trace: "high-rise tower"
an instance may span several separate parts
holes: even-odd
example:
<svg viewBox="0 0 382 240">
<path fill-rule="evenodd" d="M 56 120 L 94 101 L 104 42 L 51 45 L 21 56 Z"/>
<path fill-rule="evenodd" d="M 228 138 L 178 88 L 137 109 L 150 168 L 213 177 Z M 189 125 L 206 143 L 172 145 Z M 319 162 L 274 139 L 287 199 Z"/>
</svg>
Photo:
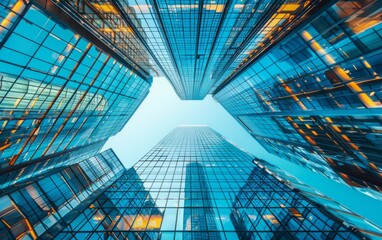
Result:
<svg viewBox="0 0 382 240">
<path fill-rule="evenodd" d="M 209 92 L 268 151 L 335 180 L 346 183 L 373 197 L 382 199 L 382 149 L 381 145 L 382 121 L 381 81 L 382 67 L 382 2 L 378 0 L 312 0 L 308 1 L 298 0 L 197 0 L 2 0 L 0 7 L 0 239 L 61 238 L 205 239 L 262 238 L 326 238 L 351 239 L 381 236 L 380 228 L 350 211 L 320 206 L 321 201 L 340 206 L 336 203 L 290 187 L 284 178 L 296 183 L 291 176 L 244 153 L 207 127 L 182 127 L 173 131 L 131 169 L 125 170 L 112 151 L 98 154 L 107 140 L 121 130 L 147 95 L 154 75 L 162 75 L 168 78 L 180 98 L 186 100 L 203 99 Z M 275 170 L 279 175 L 270 174 L 269 169 Z"/>
<path fill-rule="evenodd" d="M 226 0 L 207 1 L 185 0 L 158 1 L 148 0 L 106 0 L 102 1 L 94 0 L 61 0 L 52 2 L 57 6 L 71 13 L 79 20 L 99 30 L 102 35 L 108 34 L 113 36 L 115 48 L 122 51 L 135 51 L 133 59 L 144 59 L 148 70 L 153 70 L 167 77 L 179 97 L 184 100 L 200 100 L 210 93 L 232 74 L 244 63 L 269 47 L 288 33 L 297 25 L 309 17 L 315 9 L 319 9 L 323 6 L 325 1 L 279 0 L 275 1 L 261 0 L 256 1 Z M 129 41 L 139 44 L 139 48 L 129 49 Z M 143 49 L 147 49 L 150 54 L 142 56 L 138 53 Z"/>
<path fill-rule="evenodd" d="M 25 182 L 3 189 L 0 194 L 0 239 L 51 239 L 72 219 L 78 215 L 77 211 L 89 207 L 87 201 L 93 199 L 112 185 L 114 181 L 120 178 L 125 171 L 123 166 L 112 150 L 108 150 L 92 157 L 64 167 L 54 169 L 39 175 L 38 177 L 31 177 Z"/>
<path fill-rule="evenodd" d="M 1 188 L 28 178 L 49 169 L 79 161 L 95 154 L 100 150 L 108 138 L 120 131 L 146 96 L 151 84 L 151 76 L 144 74 L 125 57 L 119 54 L 108 43 L 108 38 L 99 38 L 96 32 L 77 22 L 64 11 L 47 2 L 39 1 L 7 0 L 0 3 L 0 123 L 0 160 Z"/>
<path fill-rule="evenodd" d="M 302 23 L 287 36 L 257 58 L 252 61 L 231 77 L 215 91 L 214 97 L 261 144 L 271 152 L 322 174 L 346 183 L 371 196 L 382 199 L 382 164 L 380 157 L 382 153 L 381 142 L 381 123 L 382 105 L 381 101 L 382 27 L 381 21 L 382 9 L 382 1 L 339 1 L 332 2 L 326 7 Z"/>
<path fill-rule="evenodd" d="M 106 186 L 98 191 L 89 191 L 88 197 L 67 214 L 55 222 L 39 236 L 43 238 L 72 239 L 127 239 L 244 239 L 253 238 L 266 239 L 283 236 L 289 239 L 301 239 L 305 238 L 318 239 L 366 239 L 370 236 L 381 236 L 382 230 L 361 217 L 344 208 L 339 212 L 329 211 L 309 198 L 277 177 L 253 162 L 254 158 L 228 142 L 220 135 L 208 127 L 179 127 L 173 131 L 144 156 L 133 168 L 117 173 L 119 177 L 110 179 Z M 108 161 L 119 161 L 110 151 Z M 25 212 L 24 217 L 34 218 L 33 212 Z M 342 209 L 338 203 L 327 201 L 325 202 Z M 54 199 L 54 194 L 48 194 L 46 201 Z M 105 158 L 95 156 L 101 161 Z M 362 226 L 358 221 L 365 222 Z"/>
</svg>

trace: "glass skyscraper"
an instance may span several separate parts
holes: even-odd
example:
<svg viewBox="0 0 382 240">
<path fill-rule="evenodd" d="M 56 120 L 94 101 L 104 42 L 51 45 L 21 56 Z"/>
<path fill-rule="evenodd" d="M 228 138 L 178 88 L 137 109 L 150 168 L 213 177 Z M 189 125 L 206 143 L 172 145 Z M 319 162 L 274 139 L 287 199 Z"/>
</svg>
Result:
<svg viewBox="0 0 382 240">
<path fill-rule="evenodd" d="M 178 127 L 160 142 L 150 151 L 132 168 L 124 170 L 118 158 L 109 150 L 76 164 L 50 172 L 14 189 L 10 188 L 0 199 L 1 237 L 8 238 L 31 239 L 29 238 L 56 239 L 255 239 L 367 239 L 371 237 L 382 237 L 382 229 L 328 199 L 324 202 L 335 206 L 342 211 L 330 211 L 320 203 L 314 202 L 313 191 L 299 191 L 280 178 L 283 174 L 281 170 L 270 172 L 261 165 L 262 161 L 242 151 L 227 141 L 220 135 L 208 127 Z"/>
<path fill-rule="evenodd" d="M 118 56 L 144 78 L 157 74 L 166 76 L 181 99 L 202 99 L 209 93 L 232 115 L 269 151 L 309 169 L 351 186 L 373 197 L 382 199 L 382 178 L 380 154 L 381 103 L 380 99 L 381 31 L 381 1 L 375 0 L 353 1 L 344 0 L 324 1 L 279 0 L 275 1 L 260 0 L 256 1 L 211 1 L 87 0 L 63 0 L 59 1 L 39 0 L 35 3 L 53 12 L 64 12 L 71 19 L 70 23 L 79 23 L 86 33 L 93 32 L 98 43 Z"/>
<path fill-rule="evenodd" d="M 338 0 L 331 3 L 294 29 L 291 33 L 228 79 L 214 92 L 214 98 L 260 143 L 269 151 L 286 159 L 336 180 L 347 184 L 375 198 L 382 199 L 381 128 L 382 105 L 381 101 L 382 27 L 381 21 L 382 1 L 346 1 Z"/>
<path fill-rule="evenodd" d="M 52 238 L 52 232 L 55 233 L 70 219 L 72 219 L 74 214 L 86 204 L 88 200 L 97 195 L 108 187 L 123 174 L 124 168 L 122 164 L 111 149 L 69 166 L 58 168 L 34 178 L 30 178 L 28 182 L 4 189 L 1 193 L 0 200 L 0 239 L 45 239 Z"/>
<path fill-rule="evenodd" d="M 63 0 L 57 1 L 37 0 L 42 3 L 51 2 L 51 6 L 60 8 L 88 28 L 96 29 L 99 35 L 105 37 L 117 52 L 124 54 L 132 64 L 138 66 L 139 70 L 147 74 L 160 74 L 166 76 L 181 99 L 186 100 L 199 100 L 203 98 L 214 90 L 243 64 L 259 54 L 288 33 L 295 26 L 309 17 L 313 12 L 322 8 L 324 4 L 319 0 L 308 1 L 296 0 L 284 0 L 270 1 L 266 0 L 252 1 L 234 0 L 201 1 L 189 0 L 185 1 L 173 0 L 167 1 L 135 0 Z"/>
<path fill-rule="evenodd" d="M 287 172 L 274 165 L 267 162 L 261 159 L 255 158 L 254 163 L 267 172 L 283 182 L 286 185 L 296 191 L 312 200 L 315 204 L 336 216 L 340 218 L 344 221 L 349 223 L 362 229 L 362 231 L 370 233 L 374 237 L 378 239 L 381 231 L 381 228 L 357 214 L 356 214 L 351 210 L 343 205 L 324 195 L 316 189 L 311 187 Z"/>
<path fill-rule="evenodd" d="M 179 74 L 179 79 L 174 79 L 174 85 L 180 98 L 197 100 L 203 99 L 213 86 L 218 84 L 234 71 L 237 66 L 254 51 L 259 45 L 268 46 L 271 38 L 276 39 L 287 32 L 288 28 L 307 17 L 308 12 L 313 9 L 319 1 L 310 1 L 308 5 L 301 1 L 290 1 L 286 0 L 276 1 L 244 1 L 239 0 L 231 1 L 224 0 L 210 1 L 198 1 L 192 0 L 182 1 L 173 0 L 169 1 L 146 1 L 146 6 L 151 6 L 155 19 L 160 22 L 158 31 L 161 31 L 168 44 L 169 51 L 173 58 L 173 63 Z M 128 1 L 134 4 L 143 1 Z M 142 4 L 138 4 L 138 8 L 143 7 Z"/>
<path fill-rule="evenodd" d="M 69 164 L 72 159 L 84 159 L 97 153 L 108 138 L 120 131 L 148 93 L 153 76 L 162 75 L 168 78 L 181 99 L 202 99 L 210 93 L 268 151 L 337 181 L 348 184 L 369 195 L 382 199 L 382 184 L 380 136 L 382 104 L 380 100 L 381 30 L 381 2 L 377 0 L 353 1 L 304 1 L 298 0 L 220 1 L 77 0 L 8 0 L 1 2 L 0 23 L 0 92 L 1 130 L 0 145 L 1 175 L 5 187 L 53 167 Z"/>
<path fill-rule="evenodd" d="M 106 45 L 106 39 L 98 38 L 96 32 L 83 26 L 58 8 L 41 1 L 6 0 L 0 2 L 0 134 L 0 183 L 1 188 L 17 183 L 53 168 L 80 161 L 98 153 L 108 138 L 120 131 L 147 95 L 151 82 L 151 77 L 142 73 L 110 47 Z"/>
<path fill-rule="evenodd" d="M 1 0 L 0 5 L 0 239 L 284 239 L 357 239 L 382 238 L 382 229 L 336 202 L 328 198 L 277 167 L 243 152 L 208 127 L 179 127 L 172 132 L 130 169 L 126 169 L 111 149 L 99 154 L 107 140 L 123 128 L 148 94 L 154 76 L 166 76 L 181 100 L 201 100 L 209 93 L 269 152 L 339 182 L 347 184 L 372 197 L 382 200 L 382 92 L 381 88 L 382 60 L 382 0 L 309 0 L 257 0 L 253 1 L 229 0 Z"/>
</svg>

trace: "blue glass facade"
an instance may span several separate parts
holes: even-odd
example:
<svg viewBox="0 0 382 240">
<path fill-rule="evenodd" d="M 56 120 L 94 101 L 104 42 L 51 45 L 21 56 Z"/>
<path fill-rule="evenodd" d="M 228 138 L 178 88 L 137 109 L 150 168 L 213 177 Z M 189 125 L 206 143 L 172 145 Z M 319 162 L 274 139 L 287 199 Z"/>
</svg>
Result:
<svg viewBox="0 0 382 240">
<path fill-rule="evenodd" d="M 105 46 L 87 30 L 65 18 L 65 13 L 57 10 L 50 12 L 51 8 L 37 4 L 27 3 L 22 0 L 11 0 L 0 3 L 0 36 L 0 114 L 0 144 L 1 186 L 5 187 L 54 167 L 72 163 L 91 156 L 98 152 L 109 137 L 120 131 L 146 96 L 151 84 L 151 77 L 145 77 Z"/>
<path fill-rule="evenodd" d="M 304 184 L 281 170 L 240 150 L 208 127 L 179 127 L 170 133 L 130 169 L 125 169 L 113 151 L 109 150 L 73 164 L 54 169 L 2 190 L 0 194 L 0 239 L 175 239 L 272 239 L 276 238 L 289 239 L 365 239 L 382 237 L 382 229 Z M 284 182 L 283 178 L 288 178 L 292 182 Z"/>
<path fill-rule="evenodd" d="M 99 0 L 3 0 L 0 6 L 0 239 L 299 239 L 357 239 L 382 238 L 382 229 L 304 184 L 285 172 L 240 150 L 208 127 L 181 127 L 174 130 L 130 169 L 125 169 L 112 150 L 99 153 L 106 141 L 121 130 L 148 94 L 153 75 L 165 75 L 180 98 L 186 100 L 200 100 L 210 93 L 269 152 L 340 182 L 348 184 L 370 196 L 382 199 L 381 97 L 382 51 L 382 2 L 378 0 L 349 1 L 345 0 L 322 1 L 318 0 L 197 1 Z"/>
<path fill-rule="evenodd" d="M 241 239 L 344 239 L 351 239 L 347 231 L 338 222 L 323 215 L 321 211 L 311 202 L 301 196 L 283 184 L 279 184 L 271 175 L 264 175 L 264 171 L 258 168 L 254 168 L 250 174 L 246 183 L 240 190 L 235 199 L 231 216 L 236 225 L 235 227 L 243 231 L 238 232 Z"/>
<path fill-rule="evenodd" d="M 352 229 L 326 210 L 294 190 L 252 162 L 253 157 L 241 151 L 208 127 L 181 127 L 174 130 L 141 159 L 134 167 L 128 170 L 106 190 L 88 204 L 63 230 L 55 235 L 56 239 L 98 239 L 102 238 L 121 239 L 251 239 L 271 239 L 271 236 L 289 236 L 285 239 L 361 239 L 367 236 L 362 234 L 363 228 Z M 375 226 L 373 234 L 378 235 L 382 230 Z"/>
<path fill-rule="evenodd" d="M 59 168 L 35 178 L 30 178 L 28 182 L 20 185 L 5 189 L 2 193 L 0 199 L 0 239 L 48 239 L 56 232 L 58 228 L 62 227 L 75 211 L 79 209 L 88 200 L 100 194 L 96 193 L 108 187 L 117 179 L 121 176 L 124 171 L 124 167 L 115 155 L 111 149 L 70 166 Z"/>
<path fill-rule="evenodd" d="M 123 11 L 128 8 L 135 14 L 125 14 L 137 31 L 136 32 L 146 37 L 143 41 L 156 59 L 164 75 L 169 79 L 178 95 L 182 100 L 199 100 L 203 98 L 214 90 L 243 63 L 247 61 L 259 52 L 271 46 L 273 42 L 285 35 L 291 28 L 308 17 L 312 10 L 321 7 L 320 1 L 293 1 L 287 0 L 267 1 L 263 0 L 257 1 L 228 1 L 224 0 L 214 1 L 196 1 L 192 0 L 184 1 L 173 0 L 167 1 L 110 0 L 108 1 L 89 1 L 90 3 L 99 4 L 103 11 L 111 12 L 112 9 Z M 60 2 L 72 2 L 68 0 Z"/>
<path fill-rule="evenodd" d="M 364 1 L 360 2 L 334 1 L 322 11 L 317 11 L 316 15 L 298 26 L 293 32 L 241 69 L 215 91 L 214 97 L 232 115 L 269 151 L 322 174 L 355 187 L 361 191 L 381 199 L 382 174 L 380 138 L 381 124 L 380 117 L 382 108 L 380 95 L 381 53 L 381 32 L 382 26 L 380 18 L 382 6 L 380 1 Z"/>
<path fill-rule="evenodd" d="M 381 232 L 382 228 L 376 225 L 362 217 L 356 214 L 348 208 L 343 205 L 324 195 L 316 189 L 313 188 L 304 183 L 292 175 L 277 167 L 261 159 L 255 158 L 254 163 L 268 173 L 272 175 L 281 181 L 290 188 L 299 193 L 303 195 L 309 199 L 313 201 L 313 204 L 322 208 L 336 216 L 340 218 L 344 221 L 350 224 L 362 229 L 363 232 L 370 234 L 370 237 L 377 239 L 381 237 Z"/>
</svg>

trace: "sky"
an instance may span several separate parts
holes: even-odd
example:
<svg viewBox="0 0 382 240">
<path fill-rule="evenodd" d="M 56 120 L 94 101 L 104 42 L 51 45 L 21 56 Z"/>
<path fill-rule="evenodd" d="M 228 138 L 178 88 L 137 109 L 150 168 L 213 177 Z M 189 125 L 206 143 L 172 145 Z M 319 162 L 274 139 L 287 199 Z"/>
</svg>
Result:
<svg viewBox="0 0 382 240">
<path fill-rule="evenodd" d="M 207 125 L 222 135 L 241 149 L 248 152 L 257 157 L 265 160 L 283 169 L 292 174 L 304 182 L 320 191 L 325 195 L 332 198 L 378 225 L 382 227 L 382 214 L 375 209 L 382 210 L 382 201 L 378 201 L 342 184 L 337 183 L 331 180 L 266 152 L 234 119 L 226 110 L 209 95 L 202 101 L 183 101 L 179 99 L 169 82 L 164 78 L 154 78 L 153 84 L 147 97 L 121 132 L 109 139 L 104 148 L 105 149 L 112 148 L 125 166 L 127 168 L 131 167 L 171 131 L 179 125 Z"/>
</svg>

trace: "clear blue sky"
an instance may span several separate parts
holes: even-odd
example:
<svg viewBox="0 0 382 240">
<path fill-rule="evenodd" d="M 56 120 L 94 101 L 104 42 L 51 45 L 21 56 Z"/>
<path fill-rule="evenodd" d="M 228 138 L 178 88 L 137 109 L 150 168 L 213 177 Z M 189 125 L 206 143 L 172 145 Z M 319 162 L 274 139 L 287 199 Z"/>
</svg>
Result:
<svg viewBox="0 0 382 240">
<path fill-rule="evenodd" d="M 103 149 L 112 148 L 128 169 L 133 165 L 157 143 L 178 125 L 207 125 L 214 129 L 236 145 L 244 150 L 277 166 L 291 173 L 309 185 L 314 187 L 326 195 L 334 199 L 375 223 L 382 227 L 382 202 L 369 197 L 344 185 L 335 182 L 266 152 L 211 96 L 207 96 L 203 101 L 184 101 L 180 100 L 166 79 L 162 78 L 154 78 L 153 85 L 148 96 L 121 132 L 109 140 Z"/>
</svg>

